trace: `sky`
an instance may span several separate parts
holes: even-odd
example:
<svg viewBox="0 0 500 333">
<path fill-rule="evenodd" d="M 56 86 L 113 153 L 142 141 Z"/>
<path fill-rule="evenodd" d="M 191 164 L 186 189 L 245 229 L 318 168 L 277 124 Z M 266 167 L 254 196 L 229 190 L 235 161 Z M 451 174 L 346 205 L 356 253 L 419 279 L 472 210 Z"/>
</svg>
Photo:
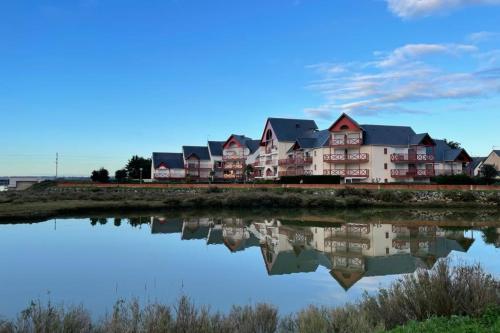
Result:
<svg viewBox="0 0 500 333">
<path fill-rule="evenodd" d="M 106 166 L 113 174 L 134 154 L 149 157 L 153 151 L 180 152 L 182 145 L 205 145 L 207 140 L 225 140 L 233 133 L 260 138 L 267 117 L 307 118 L 316 120 L 321 129 L 326 128 L 344 111 L 362 124 L 410 125 L 417 132 L 428 132 L 435 138 L 447 138 L 461 143 L 471 156 L 485 156 L 500 142 L 500 0 L 214 0 L 210 1 L 172 0 L 19 0 L 0 2 L 0 114 L 3 125 L 0 134 L 0 175 L 55 175 L 55 155 L 59 152 L 59 176 L 88 176 L 93 169 Z"/>
</svg>

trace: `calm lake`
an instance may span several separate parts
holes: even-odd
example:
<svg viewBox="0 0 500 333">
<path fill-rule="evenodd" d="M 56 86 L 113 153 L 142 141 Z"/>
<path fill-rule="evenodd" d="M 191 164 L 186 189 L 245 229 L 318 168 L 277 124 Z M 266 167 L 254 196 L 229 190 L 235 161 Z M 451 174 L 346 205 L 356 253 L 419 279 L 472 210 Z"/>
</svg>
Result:
<svg viewBox="0 0 500 333">
<path fill-rule="evenodd" d="M 297 310 L 310 304 L 339 305 L 358 300 L 365 291 L 372 292 L 381 286 L 387 286 L 402 274 L 411 273 L 420 268 L 429 269 L 440 259 L 449 258 L 453 264 L 464 262 L 480 262 L 489 273 L 500 276 L 500 224 L 494 218 L 481 216 L 470 220 L 444 212 L 416 213 L 411 218 L 394 216 L 346 217 L 310 216 L 288 217 L 273 213 L 248 216 L 235 213 L 208 214 L 204 216 L 176 216 L 108 217 L 57 219 L 31 224 L 0 224 L 0 316 L 12 317 L 34 300 L 77 305 L 82 303 L 97 317 L 109 312 L 116 300 L 136 298 L 145 303 L 154 302 L 172 303 L 181 295 L 187 295 L 197 304 L 209 305 L 212 310 L 226 311 L 234 304 L 273 303 L 284 313 Z"/>
</svg>

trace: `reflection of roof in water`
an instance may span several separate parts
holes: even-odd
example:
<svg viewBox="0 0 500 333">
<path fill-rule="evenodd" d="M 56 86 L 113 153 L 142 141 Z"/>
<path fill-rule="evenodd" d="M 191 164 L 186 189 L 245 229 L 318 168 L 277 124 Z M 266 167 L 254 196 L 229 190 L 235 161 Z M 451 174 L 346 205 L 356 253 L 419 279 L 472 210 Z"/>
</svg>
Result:
<svg viewBox="0 0 500 333">
<path fill-rule="evenodd" d="M 224 243 L 232 252 L 236 252 L 246 250 L 244 249 L 256 246 L 260 246 L 260 241 L 254 234 L 250 233 L 250 235 L 248 239 L 241 239 L 243 240 L 238 239 L 234 240 L 230 238 L 226 238 L 224 239 Z"/>
<path fill-rule="evenodd" d="M 182 230 L 183 220 L 181 219 L 171 219 L 160 221 L 159 219 L 155 218 L 154 219 L 151 228 L 152 235 L 153 234 L 158 234 L 162 233 L 166 234 L 175 233 L 180 233 Z"/>
<path fill-rule="evenodd" d="M 401 274 L 410 273 L 414 272 L 418 268 L 425 267 L 425 265 L 420 258 L 415 257 L 409 254 L 397 254 L 388 256 L 368 257 L 365 258 L 365 272 L 364 276 L 379 276 Z"/>
<path fill-rule="evenodd" d="M 353 271 L 344 271 L 337 269 L 330 271 L 330 275 L 337 281 L 342 288 L 346 291 L 349 289 L 357 282 L 363 277 L 363 272 Z"/>
<path fill-rule="evenodd" d="M 223 239 L 222 229 L 220 228 L 211 228 L 208 235 L 207 244 L 210 245 L 218 245 L 223 244 L 224 240 Z"/>
<path fill-rule="evenodd" d="M 182 234 L 182 239 L 185 240 L 196 240 L 203 239 L 207 238 L 210 227 L 208 226 L 199 226 L 195 228 L 192 228 L 192 226 L 186 227 L 186 225 L 183 229 Z"/>
<path fill-rule="evenodd" d="M 330 262 L 323 253 L 313 249 L 302 249 L 298 254 L 292 250 L 279 252 L 273 263 L 266 263 L 266 267 L 269 275 L 277 275 L 297 273 L 301 273 L 314 272 L 321 263 L 321 265 L 325 264 L 330 266 Z M 266 259 L 266 253 L 267 249 L 263 246 L 261 249 L 265 261 Z"/>
</svg>

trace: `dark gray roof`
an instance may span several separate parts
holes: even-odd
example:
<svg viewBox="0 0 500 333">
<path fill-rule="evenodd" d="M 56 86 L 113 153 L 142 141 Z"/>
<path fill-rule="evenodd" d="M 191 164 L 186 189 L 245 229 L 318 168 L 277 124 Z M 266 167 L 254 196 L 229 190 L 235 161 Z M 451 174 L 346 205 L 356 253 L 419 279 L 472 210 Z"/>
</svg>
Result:
<svg viewBox="0 0 500 333">
<path fill-rule="evenodd" d="M 211 155 L 214 156 L 222 156 L 223 144 L 226 142 L 222 141 L 208 141 L 208 147 Z"/>
<path fill-rule="evenodd" d="M 470 169 L 473 170 L 482 162 L 487 159 L 485 158 L 487 157 L 474 157 L 473 156 L 472 161 L 469 166 Z"/>
<path fill-rule="evenodd" d="M 330 136 L 330 134 L 329 130 L 323 130 L 319 131 L 315 131 L 311 133 L 310 133 L 308 137 L 302 137 L 295 140 L 295 143 L 302 149 L 316 148 L 323 147 L 328 145 L 328 140 Z M 292 151 L 293 147 L 293 145 L 291 149 Z"/>
<path fill-rule="evenodd" d="M 496 155 L 500 156 L 500 150 L 493 150 L 493 153 L 494 151 Z"/>
<path fill-rule="evenodd" d="M 251 140 L 247 141 L 247 146 L 249 149 L 251 153 L 253 153 L 257 150 L 259 149 L 260 145 L 260 140 Z"/>
<path fill-rule="evenodd" d="M 179 169 L 184 168 L 184 164 L 183 155 L 182 153 L 169 153 L 153 152 L 152 159 L 154 168 L 158 168 L 162 163 L 166 166 L 172 169 Z"/>
<path fill-rule="evenodd" d="M 435 161 L 438 162 L 451 161 L 455 161 L 461 154 L 463 152 L 468 155 L 464 149 L 462 148 L 453 148 L 448 145 L 444 140 L 433 140 L 436 144 L 435 149 Z"/>
<path fill-rule="evenodd" d="M 206 146 L 183 146 L 182 148 L 184 156 L 185 159 L 193 155 L 197 156 L 200 160 L 210 160 L 210 156 L 209 154 L 208 147 Z"/>
<path fill-rule="evenodd" d="M 198 240 L 205 239 L 207 238 L 210 227 L 206 226 L 201 226 L 197 225 L 193 226 L 189 225 L 184 227 L 182 231 L 182 240 Z"/>
<path fill-rule="evenodd" d="M 402 145 L 402 146 L 411 144 L 413 138 L 416 134 L 411 127 L 405 126 L 374 125 L 360 125 L 364 131 L 364 144 L 371 145 Z"/>
<path fill-rule="evenodd" d="M 268 122 L 270 122 L 275 134 L 279 141 L 286 141 L 291 142 L 295 141 L 298 137 L 306 137 L 318 129 L 318 128 L 314 120 L 297 119 L 275 118 L 268 118 Z"/>
</svg>

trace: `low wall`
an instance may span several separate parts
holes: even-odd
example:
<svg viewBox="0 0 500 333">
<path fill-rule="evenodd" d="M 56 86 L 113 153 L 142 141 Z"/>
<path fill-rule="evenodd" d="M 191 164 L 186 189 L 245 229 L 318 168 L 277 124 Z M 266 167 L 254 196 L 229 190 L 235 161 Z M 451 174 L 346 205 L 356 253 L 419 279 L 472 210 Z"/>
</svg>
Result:
<svg viewBox="0 0 500 333">
<path fill-rule="evenodd" d="M 98 188 L 194 188 L 192 189 L 214 187 L 232 189 L 265 188 L 290 188 L 313 189 L 337 189 L 350 188 L 380 190 L 427 190 L 431 191 L 442 190 L 457 190 L 466 191 L 470 190 L 489 191 L 500 191 L 500 185 L 448 185 L 426 184 L 373 184 L 369 183 L 351 184 L 178 184 L 156 183 L 134 184 L 126 183 L 122 184 L 112 183 L 80 183 L 65 182 L 58 183 L 58 187 L 69 188 L 73 187 Z"/>
</svg>

